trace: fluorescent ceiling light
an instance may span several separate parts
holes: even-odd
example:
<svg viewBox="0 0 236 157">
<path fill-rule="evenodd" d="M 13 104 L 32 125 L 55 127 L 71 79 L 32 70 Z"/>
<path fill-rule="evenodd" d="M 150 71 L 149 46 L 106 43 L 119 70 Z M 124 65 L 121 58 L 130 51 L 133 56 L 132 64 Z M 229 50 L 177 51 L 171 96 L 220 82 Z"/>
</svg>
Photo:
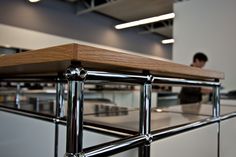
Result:
<svg viewBox="0 0 236 157">
<path fill-rule="evenodd" d="M 174 39 L 165 39 L 167 40 L 162 40 L 162 44 L 169 44 L 174 43 Z"/>
<path fill-rule="evenodd" d="M 41 1 L 39 0 L 29 0 L 29 2 L 34 3 Z"/>
<path fill-rule="evenodd" d="M 175 14 L 173 13 L 168 13 L 170 14 L 166 14 L 162 15 L 149 18 L 139 20 L 135 21 L 122 24 L 116 25 L 115 28 L 118 29 L 122 29 L 130 27 L 132 27 L 145 24 L 156 22 L 165 20 L 174 18 L 175 16 Z"/>
</svg>

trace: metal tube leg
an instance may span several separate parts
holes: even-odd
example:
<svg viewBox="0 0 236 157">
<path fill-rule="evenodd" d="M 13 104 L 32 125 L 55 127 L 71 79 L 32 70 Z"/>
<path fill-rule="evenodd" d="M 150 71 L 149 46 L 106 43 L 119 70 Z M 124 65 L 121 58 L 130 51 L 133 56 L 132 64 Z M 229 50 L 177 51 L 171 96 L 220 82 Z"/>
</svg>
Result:
<svg viewBox="0 0 236 157">
<path fill-rule="evenodd" d="M 142 97 L 143 99 L 141 103 L 140 110 L 140 119 L 139 130 L 141 134 L 150 134 L 151 126 L 150 128 L 151 114 L 150 116 L 151 112 L 151 101 L 152 85 L 149 83 L 145 83 L 144 86 L 143 91 L 143 95 Z"/>
<path fill-rule="evenodd" d="M 139 147 L 139 157 L 150 157 L 150 153 L 151 149 L 150 151 L 150 145 L 146 145 Z"/>
<path fill-rule="evenodd" d="M 65 87 L 63 83 L 62 82 L 58 82 L 56 85 L 56 117 L 57 119 L 63 117 L 64 115 L 64 93 Z M 55 121 L 55 136 L 54 153 L 54 157 L 58 157 L 58 144 L 59 132 L 59 128 L 58 123 L 59 122 Z"/>
<path fill-rule="evenodd" d="M 58 82 L 56 85 L 56 117 L 59 118 L 63 117 L 65 115 L 64 112 L 65 114 L 64 103 L 64 96 L 65 86 L 62 82 Z"/>
<path fill-rule="evenodd" d="M 19 109 L 20 107 L 20 83 L 17 83 L 16 87 L 17 89 L 16 90 L 16 94 L 15 103 L 17 108 Z"/>
<path fill-rule="evenodd" d="M 67 123 L 68 121 L 67 128 L 67 152 L 75 154 L 81 152 L 82 150 L 82 140 L 83 136 L 82 135 L 83 119 L 83 82 L 79 81 L 69 81 L 68 103 L 68 112 L 67 119 L 68 117 Z"/>
<path fill-rule="evenodd" d="M 213 112 L 212 114 L 214 118 L 220 118 L 220 86 L 215 86 L 213 89 Z M 218 149 L 217 153 L 217 156 L 219 157 L 220 155 L 220 122 L 218 122 L 218 144 L 217 148 L 218 146 L 217 151 Z"/>
<path fill-rule="evenodd" d="M 218 86 L 214 87 L 213 88 L 213 113 L 212 114 L 214 118 L 216 118 L 220 117 L 220 87 Z"/>
<path fill-rule="evenodd" d="M 83 137 L 83 105 L 84 85 L 84 79 L 86 75 L 86 71 L 83 71 L 85 70 L 74 67 L 70 67 L 67 71 L 68 87 L 68 97 L 67 126 L 67 135 L 66 152 L 65 156 L 68 157 L 75 157 L 80 156 L 83 147 L 82 143 Z"/>
<path fill-rule="evenodd" d="M 150 131 L 151 133 L 151 100 L 152 88 L 152 84 L 150 83 L 145 83 L 143 89 L 142 99 L 140 105 L 140 121 L 139 128 L 140 134 L 146 135 L 147 137 L 147 144 L 143 146 L 139 147 L 139 157 L 150 157 L 150 147 L 149 142 L 151 142 Z"/>
</svg>

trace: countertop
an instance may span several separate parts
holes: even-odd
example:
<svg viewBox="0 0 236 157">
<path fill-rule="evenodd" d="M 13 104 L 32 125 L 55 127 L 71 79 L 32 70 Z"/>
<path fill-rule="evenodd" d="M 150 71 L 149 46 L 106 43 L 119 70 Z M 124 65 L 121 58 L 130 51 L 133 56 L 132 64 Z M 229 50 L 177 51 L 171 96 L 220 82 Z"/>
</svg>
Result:
<svg viewBox="0 0 236 157">
<path fill-rule="evenodd" d="M 133 72 L 142 74 L 144 70 L 145 71 L 149 71 L 151 74 L 155 74 L 159 76 L 168 76 L 180 78 L 207 79 L 224 79 L 224 73 L 210 70 L 204 70 L 199 68 L 191 67 L 186 65 L 178 64 L 166 59 L 150 56 L 133 53 L 121 52 L 113 51 L 84 45 L 74 44 L 69 44 L 47 48 L 19 53 L 12 55 L 6 55 L 0 57 L 0 73 L 1 77 L 14 77 L 18 76 L 41 75 L 55 75 L 55 76 L 59 73 L 64 73 L 66 69 L 71 63 L 78 64 L 86 69 L 90 69 L 108 71 L 114 71 Z"/>
</svg>

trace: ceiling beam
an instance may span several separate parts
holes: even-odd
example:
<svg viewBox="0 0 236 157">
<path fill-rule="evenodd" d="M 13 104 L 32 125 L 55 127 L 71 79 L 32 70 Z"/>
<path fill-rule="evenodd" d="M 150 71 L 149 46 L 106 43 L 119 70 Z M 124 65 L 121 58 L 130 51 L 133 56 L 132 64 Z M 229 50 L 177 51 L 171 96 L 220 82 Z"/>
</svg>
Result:
<svg viewBox="0 0 236 157">
<path fill-rule="evenodd" d="M 106 2 L 102 4 L 98 5 L 95 5 L 95 0 L 91 0 L 91 3 L 90 4 L 83 0 L 83 3 L 86 5 L 87 9 L 85 9 L 81 11 L 82 10 L 77 10 L 76 14 L 77 16 L 87 13 L 94 11 L 95 11 L 104 7 L 106 7 L 113 4 L 119 0 L 106 0 Z"/>
</svg>

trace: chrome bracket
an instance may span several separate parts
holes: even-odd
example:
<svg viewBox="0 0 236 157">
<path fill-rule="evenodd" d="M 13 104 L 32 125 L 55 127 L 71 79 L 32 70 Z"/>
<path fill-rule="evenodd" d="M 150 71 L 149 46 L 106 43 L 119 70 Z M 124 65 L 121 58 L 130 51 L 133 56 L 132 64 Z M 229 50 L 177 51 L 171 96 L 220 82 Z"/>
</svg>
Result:
<svg viewBox="0 0 236 157">
<path fill-rule="evenodd" d="M 77 67 L 72 65 L 71 66 L 67 68 L 65 75 L 68 80 L 74 80 L 83 81 L 85 80 L 87 75 L 87 71 L 85 70 L 83 70 L 85 69 L 81 67 Z"/>
<path fill-rule="evenodd" d="M 146 141 L 147 143 L 145 144 L 150 145 L 151 144 L 153 140 L 153 136 L 150 134 L 146 134 L 145 137 L 146 137 Z"/>
</svg>

